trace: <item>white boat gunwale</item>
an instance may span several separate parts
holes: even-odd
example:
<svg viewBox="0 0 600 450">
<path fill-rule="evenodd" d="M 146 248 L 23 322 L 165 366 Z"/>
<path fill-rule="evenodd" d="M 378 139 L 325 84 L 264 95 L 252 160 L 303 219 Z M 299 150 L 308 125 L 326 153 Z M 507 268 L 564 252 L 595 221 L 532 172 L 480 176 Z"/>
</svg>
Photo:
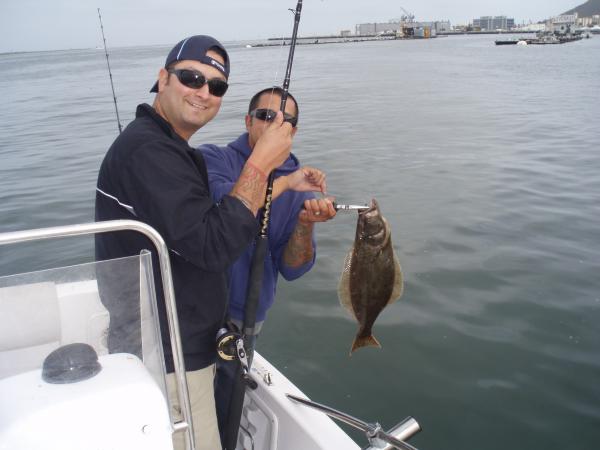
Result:
<svg viewBox="0 0 600 450">
<path fill-rule="evenodd" d="M 295 436 L 301 439 L 292 439 L 300 445 L 294 449 L 304 449 L 306 444 L 319 448 L 331 448 L 331 444 L 340 449 L 359 450 L 358 446 L 329 416 L 352 425 L 352 421 L 343 420 L 343 413 L 316 403 L 310 408 L 305 406 L 310 402 L 303 392 L 257 352 L 251 372 L 260 385 L 256 391 L 248 390 L 244 407 L 248 428 L 255 428 L 254 417 L 259 424 L 266 417 L 270 423 L 265 430 L 259 430 L 253 435 L 242 427 L 238 444 L 246 448 L 242 435 L 246 434 L 252 449 L 257 438 L 263 448 L 274 450 L 278 448 L 291 448 L 289 438 Z M 156 249 L 160 266 L 160 274 L 163 284 L 168 330 L 172 348 L 177 390 L 182 420 L 176 420 L 169 414 L 164 423 L 169 424 L 173 433 L 185 432 L 186 449 L 195 449 L 191 408 L 183 358 L 168 248 L 159 233 L 146 223 L 130 220 L 114 220 L 20 231 L 0 233 L 0 246 L 10 244 L 119 231 L 134 231 L 145 235 L 152 243 Z M 387 432 L 387 436 L 404 441 L 420 431 L 420 426 L 412 417 L 408 418 Z M 68 295 L 77 290 L 90 291 L 91 282 L 77 282 L 79 287 L 56 285 L 57 292 Z M 380 449 L 389 450 L 395 447 L 367 432 L 371 450 Z M 307 402 L 303 405 L 291 400 L 290 393 L 294 396 L 306 398 Z M 31 380 L 39 375 L 29 372 L 24 375 Z M 168 393 L 164 391 L 166 409 L 170 401 Z M 403 442 L 399 448 L 410 449 L 415 448 Z M 137 359 L 134 355 L 122 354 L 131 358 Z M 378 423 L 377 429 L 385 437 Z M 328 409 L 340 414 L 329 414 Z M 166 376 L 163 364 L 162 376 Z M 153 297 L 154 307 L 157 300 Z M 119 354 L 113 354 L 114 360 Z M 321 407 L 316 410 L 314 405 Z"/>
</svg>

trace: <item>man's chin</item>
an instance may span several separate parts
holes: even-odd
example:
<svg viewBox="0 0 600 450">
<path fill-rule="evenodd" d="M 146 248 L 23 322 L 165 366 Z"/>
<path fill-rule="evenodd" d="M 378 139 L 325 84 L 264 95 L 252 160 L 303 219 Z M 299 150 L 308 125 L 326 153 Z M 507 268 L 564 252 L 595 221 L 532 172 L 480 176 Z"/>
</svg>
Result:
<svg viewBox="0 0 600 450">
<path fill-rule="evenodd" d="M 216 115 L 216 113 L 213 114 L 205 110 L 188 115 L 187 119 L 189 124 L 194 126 L 197 129 L 201 128 L 211 121 Z"/>
</svg>

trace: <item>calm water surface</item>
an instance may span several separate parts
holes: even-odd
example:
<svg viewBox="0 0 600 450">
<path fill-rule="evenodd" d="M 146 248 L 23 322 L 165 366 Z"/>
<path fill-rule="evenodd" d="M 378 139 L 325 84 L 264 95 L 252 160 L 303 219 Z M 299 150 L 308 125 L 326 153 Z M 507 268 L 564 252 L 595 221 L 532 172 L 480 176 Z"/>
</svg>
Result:
<svg viewBox="0 0 600 450">
<path fill-rule="evenodd" d="M 302 162 L 326 169 L 331 193 L 341 202 L 365 202 L 375 196 L 393 229 L 393 241 L 405 273 L 405 296 L 380 316 L 373 331 L 384 349 L 364 349 L 348 357 L 356 326 L 337 303 L 337 284 L 344 257 L 353 242 L 356 214 L 341 213 L 332 223 L 318 225 L 318 261 L 312 271 L 297 282 L 280 282 L 278 297 L 258 344 L 259 349 L 313 399 L 389 428 L 407 415 L 416 417 L 425 430 L 411 441 L 421 449 L 600 449 L 600 162 L 598 117 L 600 113 L 600 37 L 559 46 L 494 47 L 494 37 L 451 37 L 424 41 L 396 41 L 298 46 L 290 89 L 300 101 L 300 128 L 294 147 Z M 0 111 L 0 232 L 93 220 L 94 187 L 101 159 L 118 131 L 104 54 L 95 50 L 0 55 L 0 89 L 4 106 Z M 230 44 L 233 71 L 230 88 L 218 118 L 194 136 L 193 142 L 227 143 L 242 131 L 244 111 L 253 92 L 282 80 L 288 49 L 246 47 Z M 111 63 L 122 122 L 130 122 L 137 103 L 153 100 L 148 92 L 170 46 L 111 49 Z M 0 275 L 89 260 L 93 252 L 89 239 L 0 248 Z"/>
</svg>

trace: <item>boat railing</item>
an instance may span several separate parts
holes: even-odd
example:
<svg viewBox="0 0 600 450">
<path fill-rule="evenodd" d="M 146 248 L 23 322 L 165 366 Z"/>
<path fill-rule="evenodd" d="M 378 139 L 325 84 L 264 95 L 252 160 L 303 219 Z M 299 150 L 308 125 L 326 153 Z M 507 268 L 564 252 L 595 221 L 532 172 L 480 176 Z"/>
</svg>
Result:
<svg viewBox="0 0 600 450">
<path fill-rule="evenodd" d="M 195 444 L 193 438 L 193 424 L 184 364 L 172 276 L 168 249 L 161 235 L 153 228 L 141 222 L 130 220 L 115 220 L 100 222 L 71 225 L 3 233 L 0 234 L 0 245 L 4 245 L 59 238 L 92 235 L 109 232 L 130 231 L 141 233 L 149 239 L 156 249 L 160 268 L 167 318 L 179 403 L 181 410 L 182 420 L 172 420 L 172 427 L 175 432 L 185 432 L 185 438 L 187 449 L 195 450 Z"/>
</svg>

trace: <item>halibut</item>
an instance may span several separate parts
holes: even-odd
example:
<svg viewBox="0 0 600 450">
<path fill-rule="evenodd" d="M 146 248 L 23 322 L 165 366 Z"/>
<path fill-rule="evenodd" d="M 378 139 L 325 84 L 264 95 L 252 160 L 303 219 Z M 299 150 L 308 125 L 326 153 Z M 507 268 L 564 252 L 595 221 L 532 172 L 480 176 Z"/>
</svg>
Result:
<svg viewBox="0 0 600 450">
<path fill-rule="evenodd" d="M 358 322 L 359 327 L 351 348 L 350 354 L 359 348 L 369 346 L 382 347 L 372 333 L 372 327 L 378 316 L 385 307 L 399 299 L 403 292 L 403 277 L 398 259 L 392 247 L 390 226 L 381 214 L 377 201 L 373 199 L 369 208 L 358 213 L 355 241 L 345 260 L 338 288 L 338 294 L 340 302 Z"/>
</svg>

